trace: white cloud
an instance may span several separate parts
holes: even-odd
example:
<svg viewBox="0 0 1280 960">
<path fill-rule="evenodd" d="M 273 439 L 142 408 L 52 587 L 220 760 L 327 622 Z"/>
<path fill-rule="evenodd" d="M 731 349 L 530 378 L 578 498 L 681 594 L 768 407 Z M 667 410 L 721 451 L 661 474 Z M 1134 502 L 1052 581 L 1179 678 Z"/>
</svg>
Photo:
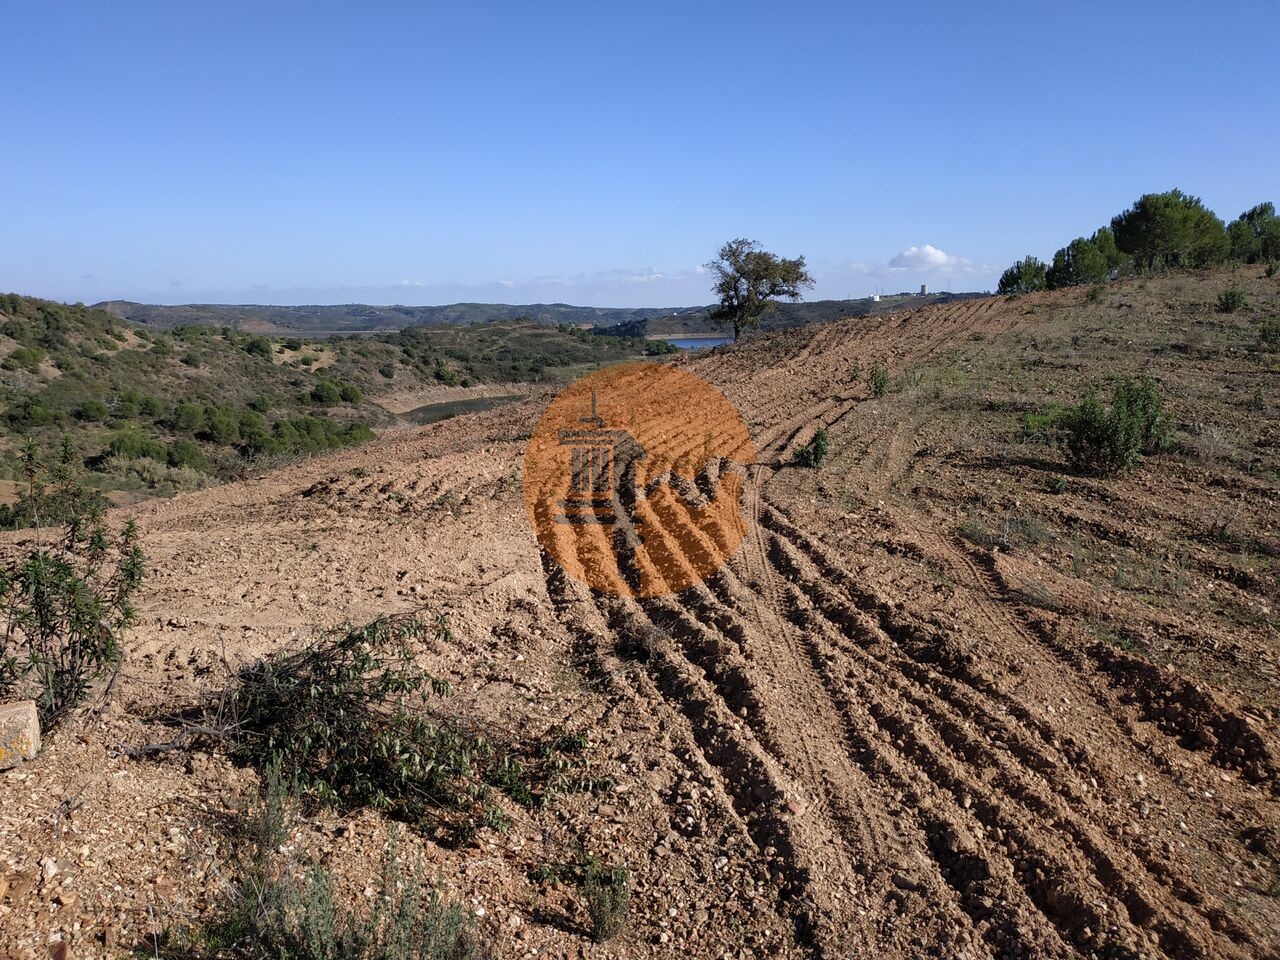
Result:
<svg viewBox="0 0 1280 960">
<path fill-rule="evenodd" d="M 903 291 L 923 282 L 933 285 L 945 285 L 954 290 L 982 289 L 999 271 L 991 266 L 963 256 L 948 253 L 930 244 L 910 246 L 887 260 L 858 260 L 845 262 L 846 276 L 856 277 L 862 284 L 874 283 L 877 290 L 899 289 Z"/>
<path fill-rule="evenodd" d="M 653 267 L 641 270 L 618 269 L 559 276 L 548 275 L 532 278 L 528 284 L 547 284 L 572 287 L 603 283 L 634 284 L 652 283 L 664 280 L 682 280 L 688 275 L 682 271 L 664 273 Z"/>
<path fill-rule="evenodd" d="M 897 254 L 887 262 L 888 269 L 897 270 L 912 270 L 918 272 L 930 272 L 943 270 L 966 271 L 973 269 L 973 263 L 967 258 L 946 253 L 930 244 L 919 246 L 911 246 Z"/>
<path fill-rule="evenodd" d="M 401 280 L 399 284 L 402 287 L 421 287 L 426 286 L 425 282 L 410 280 Z"/>
</svg>

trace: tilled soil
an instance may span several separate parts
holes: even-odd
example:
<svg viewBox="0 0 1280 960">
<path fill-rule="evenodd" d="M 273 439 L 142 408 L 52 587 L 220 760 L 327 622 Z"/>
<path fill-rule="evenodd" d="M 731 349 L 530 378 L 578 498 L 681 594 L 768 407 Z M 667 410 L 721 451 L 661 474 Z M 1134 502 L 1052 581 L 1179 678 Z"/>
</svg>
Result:
<svg viewBox="0 0 1280 960">
<path fill-rule="evenodd" d="M 124 673 L 103 716 L 83 715 L 51 736 L 40 760 L 0 776 L 0 939 L 13 957 L 42 957 L 51 938 L 69 940 L 75 957 L 150 951 L 157 931 L 214 910 L 233 847 L 235 822 L 258 791 L 257 775 L 202 749 L 127 760 L 115 748 L 173 736 L 165 719 L 217 687 L 227 669 L 334 623 L 423 607 L 450 616 L 451 634 L 423 646 L 423 662 L 455 685 L 446 710 L 503 737 L 567 728 L 589 732 L 593 762 L 618 783 L 612 793 L 569 795 L 544 812 L 512 808 L 513 827 L 458 850 L 407 837 L 443 890 L 474 908 L 502 957 L 1280 957 L 1280 809 L 1277 805 L 1275 399 L 1249 407 L 1251 384 L 1277 385 L 1275 355 L 1254 349 L 1254 326 L 1280 302 L 1275 286 L 1249 277 L 1250 312 L 1215 318 L 1211 305 L 1224 275 L 1115 284 L 1097 304 L 1076 290 L 1014 300 L 990 298 L 792 331 L 678 362 L 720 388 L 745 417 L 760 455 L 741 484 L 747 538 L 721 573 L 677 596 L 635 599 L 593 594 L 537 549 L 519 489 L 524 443 L 549 396 L 434 425 L 256 479 L 133 508 L 152 568 Z M 1185 447 L 1149 459 L 1124 479 L 1100 481 L 1064 473 L 1061 450 L 1028 436 L 1023 414 L 1068 401 L 1111 372 L 1155 375 L 1168 399 Z M 302 817 L 289 842 L 339 875 L 345 897 L 367 896 L 388 827 L 377 814 L 356 812 Z M 579 891 L 537 870 L 585 851 L 630 867 L 635 887 L 630 924 L 614 942 L 591 944 Z M 787 465 L 821 426 L 834 452 L 817 471 Z M 1205 458 L 1196 443 L 1213 426 L 1227 434 L 1231 452 Z M 866 372 L 879 361 L 895 379 L 887 397 L 871 397 Z M 1208 330 L 1192 356 L 1179 347 L 1192 327 Z"/>
</svg>

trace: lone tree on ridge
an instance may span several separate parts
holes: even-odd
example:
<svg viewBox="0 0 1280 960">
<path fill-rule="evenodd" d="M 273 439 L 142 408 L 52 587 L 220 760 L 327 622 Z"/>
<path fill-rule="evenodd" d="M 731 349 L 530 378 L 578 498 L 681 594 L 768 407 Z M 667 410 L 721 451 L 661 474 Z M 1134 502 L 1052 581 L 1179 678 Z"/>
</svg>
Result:
<svg viewBox="0 0 1280 960">
<path fill-rule="evenodd" d="M 738 340 L 745 330 L 758 327 L 765 311 L 779 299 L 802 300 L 801 289 L 814 286 L 815 280 L 806 270 L 804 256 L 787 260 L 762 249 L 758 242 L 739 238 L 726 243 L 721 247 L 717 258 L 705 265 L 715 279 L 713 289 L 720 303 L 708 318 L 718 327 L 732 322 L 734 341 Z"/>
</svg>

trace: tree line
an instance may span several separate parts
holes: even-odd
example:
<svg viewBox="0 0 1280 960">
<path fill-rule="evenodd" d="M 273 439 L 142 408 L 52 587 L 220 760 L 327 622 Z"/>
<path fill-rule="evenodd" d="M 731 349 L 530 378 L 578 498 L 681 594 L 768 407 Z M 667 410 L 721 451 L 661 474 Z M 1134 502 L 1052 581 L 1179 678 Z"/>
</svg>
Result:
<svg viewBox="0 0 1280 960">
<path fill-rule="evenodd" d="M 1050 264 L 1030 255 L 1012 264 L 999 278 L 999 294 L 1017 294 L 1099 282 L 1132 273 L 1208 267 L 1228 262 L 1268 264 L 1272 275 L 1280 258 L 1280 220 L 1271 201 L 1258 204 L 1227 224 L 1197 198 L 1176 189 L 1163 193 L 1146 194 L 1090 236 L 1076 238 L 1055 253 Z"/>
</svg>

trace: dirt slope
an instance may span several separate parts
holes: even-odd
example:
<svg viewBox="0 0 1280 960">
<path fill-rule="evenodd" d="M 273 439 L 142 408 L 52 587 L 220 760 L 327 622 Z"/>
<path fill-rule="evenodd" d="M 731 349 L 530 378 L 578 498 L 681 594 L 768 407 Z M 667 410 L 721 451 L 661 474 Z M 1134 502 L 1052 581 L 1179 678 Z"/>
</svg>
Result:
<svg viewBox="0 0 1280 960">
<path fill-rule="evenodd" d="M 161 722 L 236 664 L 325 624 L 422 606 L 451 615 L 453 637 L 423 649 L 424 660 L 456 684 L 449 709 L 509 734 L 566 726 L 590 731 L 595 757 L 619 782 L 614 794 L 572 797 L 462 851 L 420 844 L 441 885 L 482 912 L 503 957 L 1280 957 L 1277 665 L 1276 354 L 1257 349 L 1259 321 L 1280 312 L 1280 287 L 1253 274 L 1126 282 L 1090 303 L 1082 291 L 971 301 L 775 334 L 753 345 L 679 361 L 720 388 L 745 416 L 761 455 L 743 487 L 748 538 L 721 575 L 676 597 L 634 601 L 593 595 L 540 555 L 521 506 L 522 447 L 546 397 L 439 424 L 264 477 L 136 508 L 154 571 L 110 710 L 54 734 L 41 761 L 0 777 L 0 870 L 8 869 L 0 939 L 14 957 L 40 956 L 50 936 L 70 938 L 77 958 L 133 950 L 168 922 L 208 911 L 228 855 L 227 826 L 256 790 L 256 775 L 203 753 L 127 761 L 113 747 L 172 735 Z M 1114 373 L 1157 378 L 1175 419 L 1177 446 L 1116 481 L 1071 476 L 1036 416 Z M 631 866 L 635 885 L 631 925 L 616 942 L 590 945 L 576 890 L 529 874 L 582 848 Z M 299 824 L 294 842 L 339 872 L 347 895 L 360 896 L 374 870 L 387 824 L 371 814 L 318 816 Z M 828 430 L 834 455 L 817 471 L 783 466 L 820 425 Z M 1216 292 L 1232 281 L 1244 285 L 1251 305 L 1243 314 L 1214 314 Z M 894 389 L 872 398 L 866 373 L 876 361 L 888 367 Z M 636 637 L 657 638 L 646 661 L 620 655 Z"/>
</svg>

